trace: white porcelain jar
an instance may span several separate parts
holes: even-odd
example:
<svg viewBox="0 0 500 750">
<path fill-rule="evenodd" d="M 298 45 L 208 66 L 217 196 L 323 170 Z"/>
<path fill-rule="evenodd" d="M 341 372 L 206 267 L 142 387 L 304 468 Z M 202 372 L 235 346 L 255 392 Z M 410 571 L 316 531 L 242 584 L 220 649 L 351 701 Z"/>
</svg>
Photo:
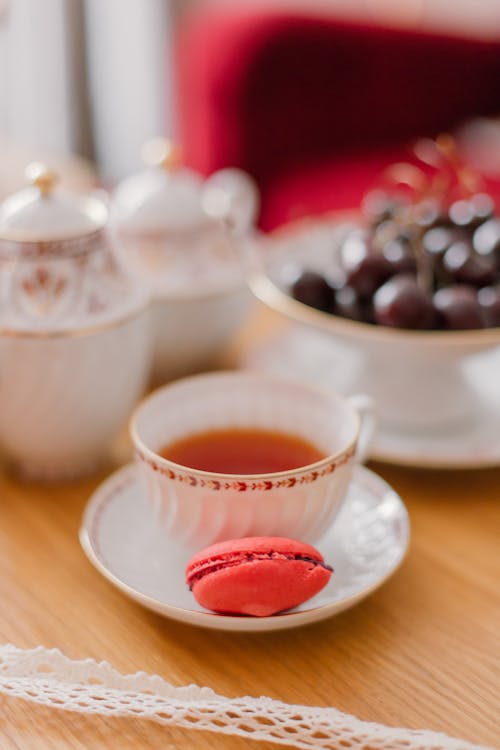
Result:
<svg viewBox="0 0 500 750">
<path fill-rule="evenodd" d="M 252 230 L 258 204 L 257 189 L 249 176 L 237 169 L 221 170 L 205 180 L 197 173 L 181 165 L 175 150 L 167 140 L 157 139 L 146 144 L 144 151 L 147 168 L 119 184 L 113 194 L 110 209 L 111 226 L 117 255 L 131 274 L 146 283 L 152 294 L 155 346 L 153 380 L 157 383 L 211 366 L 215 363 L 228 341 L 244 320 L 252 300 L 244 281 L 239 247 Z"/>
<path fill-rule="evenodd" d="M 30 186 L 6 199 L 0 206 L 0 445 L 8 460 L 26 474 L 37 478 L 58 479 L 83 474 L 104 460 L 111 442 L 123 425 L 144 388 L 151 364 L 151 337 L 147 289 L 123 273 L 116 261 L 106 238 L 107 208 L 98 198 L 72 195 L 56 189 L 56 176 L 40 164 L 28 167 Z"/>
</svg>

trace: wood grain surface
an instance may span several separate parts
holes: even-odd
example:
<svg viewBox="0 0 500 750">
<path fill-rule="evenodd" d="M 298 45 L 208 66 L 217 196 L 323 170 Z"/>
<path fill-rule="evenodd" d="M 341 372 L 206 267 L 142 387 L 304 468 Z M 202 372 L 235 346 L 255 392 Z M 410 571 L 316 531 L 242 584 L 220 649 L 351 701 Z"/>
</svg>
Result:
<svg viewBox="0 0 500 750">
<path fill-rule="evenodd" d="M 207 631 L 164 619 L 129 601 L 100 576 L 83 555 L 77 537 L 81 516 L 90 494 L 106 476 L 106 472 L 75 484 L 47 488 L 22 482 L 5 471 L 0 475 L 0 640 L 28 648 L 41 644 L 62 649 L 69 657 L 106 659 L 123 672 L 142 670 L 159 674 L 177 686 L 195 682 L 227 695 L 265 695 L 292 703 L 333 706 L 364 719 L 399 726 L 437 729 L 475 742 L 500 747 L 500 470 L 437 472 L 390 467 L 382 464 L 371 466 L 393 485 L 407 504 L 412 524 L 411 550 L 401 568 L 379 591 L 351 610 L 321 623 L 290 631 L 251 635 Z M 88 717 L 31 706 L 12 698 L 0 700 L 0 750 L 116 749 L 215 748 L 269 748 L 277 746 L 203 732 L 170 729 L 135 720 Z M 261 313 L 235 343 L 234 358 L 273 325 L 270 315 Z M 127 460 L 128 444 L 119 447 L 118 461 Z"/>
</svg>

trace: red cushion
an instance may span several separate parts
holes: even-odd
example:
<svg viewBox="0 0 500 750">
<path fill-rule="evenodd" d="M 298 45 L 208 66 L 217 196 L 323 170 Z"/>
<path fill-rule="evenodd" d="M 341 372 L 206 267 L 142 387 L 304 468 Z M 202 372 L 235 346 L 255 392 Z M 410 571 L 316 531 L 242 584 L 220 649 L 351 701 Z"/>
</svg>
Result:
<svg viewBox="0 0 500 750">
<path fill-rule="evenodd" d="M 283 223 L 312 214 L 320 214 L 333 209 L 354 209 L 358 207 L 365 193 L 376 184 L 385 168 L 391 163 L 408 160 L 408 150 L 404 147 L 395 147 L 362 152 L 348 156 L 336 157 L 306 166 L 300 166 L 284 171 L 268 182 L 262 208 L 261 223 L 262 229 L 269 230 Z"/>
<path fill-rule="evenodd" d="M 405 145 L 393 147 L 357 153 L 340 159 L 337 157 L 306 166 L 300 166 L 287 170 L 268 183 L 262 207 L 261 226 L 264 230 L 269 231 L 284 223 L 312 215 L 319 215 L 334 210 L 358 209 L 366 192 L 382 184 L 383 172 L 388 166 L 397 162 L 417 163 L 411 156 L 411 152 Z M 493 195 L 498 206 L 500 206 L 500 182 L 489 178 L 481 187 Z M 429 175 L 433 170 L 424 169 Z"/>
<path fill-rule="evenodd" d="M 294 194 L 292 203 L 328 203 L 333 193 L 342 205 L 359 195 L 366 178 L 378 171 L 381 155 L 360 156 L 420 136 L 450 128 L 471 114 L 489 114 L 500 110 L 500 43 L 373 26 L 277 8 L 266 10 L 231 5 L 218 10 L 211 7 L 199 13 L 183 27 L 178 44 L 178 86 L 182 142 L 187 163 L 205 174 L 230 164 L 247 170 L 257 178 L 263 193 L 263 226 L 268 226 L 291 208 L 279 208 L 291 202 L 278 196 L 280 183 Z"/>
</svg>

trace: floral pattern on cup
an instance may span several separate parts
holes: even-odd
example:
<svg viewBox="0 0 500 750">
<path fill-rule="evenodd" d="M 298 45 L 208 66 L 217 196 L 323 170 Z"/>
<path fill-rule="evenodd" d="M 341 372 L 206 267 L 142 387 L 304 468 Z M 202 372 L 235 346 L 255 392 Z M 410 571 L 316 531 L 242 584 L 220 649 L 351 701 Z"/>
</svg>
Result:
<svg viewBox="0 0 500 750">
<path fill-rule="evenodd" d="M 291 381 L 253 372 L 242 371 L 211 373 L 179 380 L 154 392 L 137 409 L 131 423 L 131 432 L 145 492 L 168 538 L 193 547 L 200 547 L 228 538 L 268 535 L 291 537 L 313 542 L 323 534 L 340 510 L 357 459 L 358 438 L 362 420 L 357 409 L 349 400 Z M 180 465 L 160 456 L 163 447 L 177 439 L 208 430 L 232 428 L 240 426 L 275 431 L 296 435 L 314 444 L 325 458 L 290 470 L 250 475 L 203 471 Z M 361 432 L 371 433 L 370 419 L 363 421 Z"/>
<path fill-rule="evenodd" d="M 352 445 L 349 450 L 333 461 L 319 469 L 306 472 L 299 476 L 290 476 L 274 480 L 265 480 L 260 478 L 253 480 L 218 480 L 208 479 L 184 472 L 174 471 L 170 468 L 164 467 L 136 448 L 135 457 L 149 465 L 154 471 L 164 475 L 169 479 L 187 484 L 191 486 L 204 488 L 216 491 L 227 490 L 235 490 L 239 492 L 256 491 L 267 491 L 279 488 L 291 488 L 297 485 L 309 484 L 323 477 L 333 473 L 338 467 L 343 466 L 351 459 L 356 450 Z"/>
</svg>

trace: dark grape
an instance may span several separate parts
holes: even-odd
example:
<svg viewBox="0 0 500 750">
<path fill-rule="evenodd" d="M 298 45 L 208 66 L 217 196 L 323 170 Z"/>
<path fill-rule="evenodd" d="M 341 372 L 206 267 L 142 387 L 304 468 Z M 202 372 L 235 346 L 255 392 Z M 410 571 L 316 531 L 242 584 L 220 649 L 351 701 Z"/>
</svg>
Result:
<svg viewBox="0 0 500 750">
<path fill-rule="evenodd" d="M 404 237 L 399 237 L 385 244 L 382 250 L 382 254 L 386 260 L 390 265 L 393 274 L 404 273 L 416 273 L 416 262 L 410 242 Z"/>
<path fill-rule="evenodd" d="M 445 220 L 438 202 L 433 200 L 428 200 L 422 202 L 415 207 L 415 214 L 414 219 L 417 226 L 430 229 Z"/>
<path fill-rule="evenodd" d="M 375 320 L 378 324 L 395 327 L 414 329 L 429 329 L 433 327 L 435 322 L 435 313 L 431 298 L 418 284 L 415 277 L 407 274 L 400 274 L 389 280 L 376 291 L 373 301 Z"/>
<path fill-rule="evenodd" d="M 296 299 L 324 311 L 357 321 L 410 329 L 439 329 L 456 330 L 500 326 L 500 217 L 494 215 L 494 202 L 488 194 L 479 193 L 454 201 L 449 207 L 443 194 L 439 200 L 433 195 L 411 205 L 407 196 L 400 194 L 393 196 L 381 191 L 374 191 L 365 199 L 364 208 L 370 222 L 368 227 L 351 230 L 344 239 L 340 251 L 340 263 L 325 269 L 324 275 L 311 271 L 304 271 L 299 278 L 288 277 L 287 285 Z"/>
<path fill-rule="evenodd" d="M 440 289 L 435 294 L 433 300 L 435 308 L 439 316 L 441 323 L 441 327 L 451 330 L 476 329 L 483 327 L 483 319 L 477 296 L 477 292 L 473 287 L 462 284 L 457 284 Z"/>
<path fill-rule="evenodd" d="M 487 221 L 475 230 L 473 237 L 473 245 L 475 250 L 479 255 L 486 256 L 492 256 L 496 258 L 497 263 L 500 268 L 500 219 L 495 218 Z"/>
<path fill-rule="evenodd" d="M 477 297 L 483 316 L 484 322 L 486 327 L 495 327 L 500 326 L 500 285 L 495 286 L 484 287 L 478 291 Z"/>
<path fill-rule="evenodd" d="M 477 227 L 493 215 L 494 203 L 489 195 L 482 193 L 478 193 L 467 199 L 462 199 L 455 202 L 450 206 L 449 213 L 450 221 L 455 225 L 460 227 L 473 229 Z"/>
<path fill-rule="evenodd" d="M 474 219 L 473 223 L 478 226 L 493 216 L 495 207 L 494 202 L 490 195 L 483 193 L 477 193 L 470 198 L 469 201 L 473 207 L 474 215 Z"/>
<path fill-rule="evenodd" d="M 496 264 L 493 256 L 481 256 L 475 253 L 470 242 L 464 240 L 453 243 L 447 250 L 443 259 L 443 268 L 455 282 L 470 284 L 476 286 L 483 286 L 491 283 L 495 280 L 496 274 Z"/>
<path fill-rule="evenodd" d="M 474 210 L 470 202 L 464 199 L 460 199 L 452 204 L 449 209 L 449 218 L 452 224 L 452 225 L 464 228 L 470 226 L 474 219 Z"/>
<path fill-rule="evenodd" d="M 363 321 L 365 317 L 363 306 L 354 289 L 353 289 L 347 285 L 335 292 L 334 312 L 346 318 L 357 321 Z"/>
<path fill-rule="evenodd" d="M 331 308 L 333 301 L 333 291 L 330 285 L 322 275 L 313 271 L 304 271 L 293 284 L 291 289 L 293 297 L 302 303 L 323 311 L 327 311 Z"/>
<path fill-rule="evenodd" d="M 381 253 L 376 252 L 371 246 L 368 233 L 363 231 L 356 231 L 350 233 L 345 239 L 341 251 L 341 258 L 343 267 L 346 273 L 347 284 L 354 289 L 360 298 L 369 300 L 375 291 L 392 273 L 391 266 Z"/>
<path fill-rule="evenodd" d="M 440 226 L 427 230 L 422 237 L 422 245 L 427 254 L 433 257 L 442 257 L 446 251 L 457 238 L 457 232 L 448 228 Z"/>
</svg>

